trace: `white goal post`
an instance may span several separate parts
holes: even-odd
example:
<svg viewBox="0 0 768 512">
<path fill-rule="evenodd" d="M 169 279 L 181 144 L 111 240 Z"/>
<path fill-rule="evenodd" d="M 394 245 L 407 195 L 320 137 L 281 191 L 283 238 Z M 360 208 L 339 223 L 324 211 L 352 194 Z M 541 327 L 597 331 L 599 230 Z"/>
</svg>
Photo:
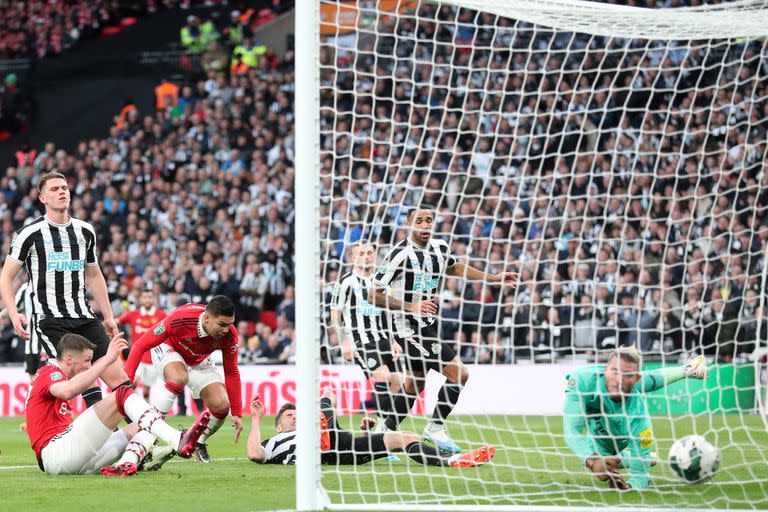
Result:
<svg viewBox="0 0 768 512">
<path fill-rule="evenodd" d="M 766 384 L 759 383 L 768 367 L 757 360 L 767 353 L 764 322 L 768 251 L 752 247 L 768 234 L 768 151 L 765 139 L 768 111 L 768 0 L 739 0 L 692 7 L 647 8 L 581 0 L 372 0 L 364 1 L 296 0 L 295 114 L 296 194 L 295 242 L 297 405 L 296 505 L 298 510 L 670 510 L 752 509 L 752 502 L 768 507 L 768 463 L 768 415 L 749 416 L 768 403 Z M 409 483 L 411 463 L 390 466 L 376 462 L 376 470 L 320 465 L 319 389 L 322 363 L 341 363 L 339 344 L 327 322 L 329 288 L 349 263 L 346 247 L 357 239 L 376 243 L 379 261 L 403 235 L 406 210 L 427 203 L 437 212 L 436 232 L 471 265 L 489 273 L 518 270 L 524 279 L 517 290 L 488 291 L 456 279 L 440 285 L 440 301 L 456 304 L 451 342 L 476 376 L 486 363 L 541 370 L 593 364 L 619 344 L 634 344 L 660 365 L 678 364 L 700 351 L 722 364 L 715 389 L 685 385 L 657 399 L 662 448 L 686 434 L 710 434 L 727 456 L 722 492 L 708 501 L 676 482 L 667 467 L 656 468 L 656 490 L 626 500 L 587 481 L 564 444 L 557 412 L 517 405 L 479 413 L 461 402 L 447 424 L 460 444 L 496 443 L 500 462 L 471 473 L 431 467 Z M 763 402 L 742 407 L 741 398 L 749 391 Z M 729 311 L 729 297 L 737 287 L 744 297 Z M 466 397 L 482 397 L 483 391 L 467 385 Z M 556 306 L 569 304 L 572 312 L 566 321 Z M 501 384 L 488 395 L 515 393 Z M 536 399 L 537 381 L 523 392 Z M 670 310 L 678 323 L 668 332 Z M 556 384 L 565 390 L 564 374 Z"/>
</svg>

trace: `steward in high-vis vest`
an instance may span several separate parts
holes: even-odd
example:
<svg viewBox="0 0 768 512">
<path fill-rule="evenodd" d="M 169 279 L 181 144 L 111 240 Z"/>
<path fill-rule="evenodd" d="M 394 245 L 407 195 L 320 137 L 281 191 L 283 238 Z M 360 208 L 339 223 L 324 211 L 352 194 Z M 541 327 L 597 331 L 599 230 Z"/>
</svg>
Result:
<svg viewBox="0 0 768 512">
<path fill-rule="evenodd" d="M 243 44 L 237 46 L 233 51 L 233 55 L 232 64 L 235 65 L 236 57 L 239 56 L 241 62 L 250 68 L 258 67 L 259 58 L 267 53 L 267 46 L 261 43 L 257 44 L 254 43 L 251 37 L 247 36 L 244 39 Z"/>
<path fill-rule="evenodd" d="M 187 51 L 191 53 L 200 53 L 207 50 L 211 41 L 218 39 L 219 35 L 213 23 L 209 19 L 201 24 L 199 18 L 191 14 L 187 19 L 187 25 L 182 27 L 180 35 L 182 44 Z"/>
</svg>

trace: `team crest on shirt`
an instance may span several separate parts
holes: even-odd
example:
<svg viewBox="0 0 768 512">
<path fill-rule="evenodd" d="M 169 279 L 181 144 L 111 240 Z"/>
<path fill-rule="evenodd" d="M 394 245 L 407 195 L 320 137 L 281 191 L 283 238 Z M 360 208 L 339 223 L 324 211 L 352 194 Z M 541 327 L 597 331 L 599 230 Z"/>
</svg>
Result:
<svg viewBox="0 0 768 512">
<path fill-rule="evenodd" d="M 63 377 L 61 373 L 62 372 L 54 372 L 50 374 L 50 380 L 55 382 L 56 381 L 61 380 Z"/>
<path fill-rule="evenodd" d="M 154 334 L 156 335 L 160 335 L 165 332 L 165 327 L 164 323 L 160 323 L 153 331 Z"/>
</svg>

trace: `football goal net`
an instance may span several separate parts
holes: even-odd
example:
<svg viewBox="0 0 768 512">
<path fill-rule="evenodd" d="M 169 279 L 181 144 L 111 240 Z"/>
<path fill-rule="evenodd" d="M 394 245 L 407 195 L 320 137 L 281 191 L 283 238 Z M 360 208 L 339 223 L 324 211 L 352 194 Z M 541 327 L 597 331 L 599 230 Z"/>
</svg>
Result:
<svg viewBox="0 0 768 512">
<path fill-rule="evenodd" d="M 768 423 L 765 413 L 766 286 L 768 257 L 768 0 L 604 2 L 574 0 L 312 1 L 296 2 L 296 258 L 298 353 L 297 505 L 300 510 L 465 510 L 768 509 Z M 470 378 L 457 384 L 432 367 L 398 429 L 422 436 L 449 388 L 461 391 L 442 432 L 464 453 L 491 444 L 494 460 L 481 467 L 453 467 L 456 456 L 437 450 L 437 464 L 420 464 L 431 451 L 419 445 L 370 462 L 320 455 L 320 388 L 331 387 L 337 397 L 335 425 L 358 437 L 360 414 L 386 419 L 376 394 L 407 395 L 391 381 L 366 381 L 380 365 L 404 381 L 414 374 L 410 361 L 447 354 L 459 359 Z M 640 352 L 642 371 L 668 374 L 699 354 L 708 358 L 710 370 L 707 379 L 685 378 L 634 398 L 641 412 L 611 398 L 606 371 L 597 366 L 593 391 L 578 376 L 590 365 L 605 365 L 615 348 L 633 346 Z M 563 413 L 568 388 L 578 388 L 586 436 L 602 446 L 649 418 L 650 425 L 613 450 L 622 460 L 621 479 L 646 489 L 621 492 L 595 477 L 584 457 L 568 446 Z M 691 434 L 702 435 L 721 452 L 720 470 L 710 482 L 696 486 L 681 481 L 667 463 L 671 443 Z M 413 314 L 404 308 L 430 298 L 438 311 Z M 430 222 L 425 247 L 413 242 L 417 222 Z M 332 376 L 349 369 L 363 386 L 342 385 Z M 379 321 L 386 340 L 361 347 Z M 519 284 L 493 282 L 506 272 L 519 272 Z M 330 450 L 355 451 L 336 434 Z M 405 353 L 390 364 L 394 341 Z M 359 249 L 367 245 L 374 252 L 367 262 Z M 357 353 L 344 348 L 358 340 Z"/>
</svg>

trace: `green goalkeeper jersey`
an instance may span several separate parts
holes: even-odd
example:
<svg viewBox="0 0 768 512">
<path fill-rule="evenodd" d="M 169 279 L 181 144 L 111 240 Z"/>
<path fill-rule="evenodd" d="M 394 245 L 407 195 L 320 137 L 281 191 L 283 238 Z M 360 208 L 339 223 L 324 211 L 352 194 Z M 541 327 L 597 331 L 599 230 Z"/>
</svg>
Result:
<svg viewBox="0 0 768 512">
<path fill-rule="evenodd" d="M 644 392 L 663 386 L 663 379 L 657 383 L 658 376 L 649 372 L 644 375 L 629 394 L 622 401 L 616 402 L 609 397 L 605 383 L 604 366 L 597 365 L 582 368 L 568 376 L 564 412 L 564 432 L 566 442 L 573 452 L 579 456 L 583 462 L 594 453 L 611 456 L 621 456 L 630 469 L 630 477 L 626 481 L 635 489 L 647 488 L 650 480 L 651 455 L 654 445 Z M 582 434 L 586 427 L 586 435 Z"/>
</svg>

